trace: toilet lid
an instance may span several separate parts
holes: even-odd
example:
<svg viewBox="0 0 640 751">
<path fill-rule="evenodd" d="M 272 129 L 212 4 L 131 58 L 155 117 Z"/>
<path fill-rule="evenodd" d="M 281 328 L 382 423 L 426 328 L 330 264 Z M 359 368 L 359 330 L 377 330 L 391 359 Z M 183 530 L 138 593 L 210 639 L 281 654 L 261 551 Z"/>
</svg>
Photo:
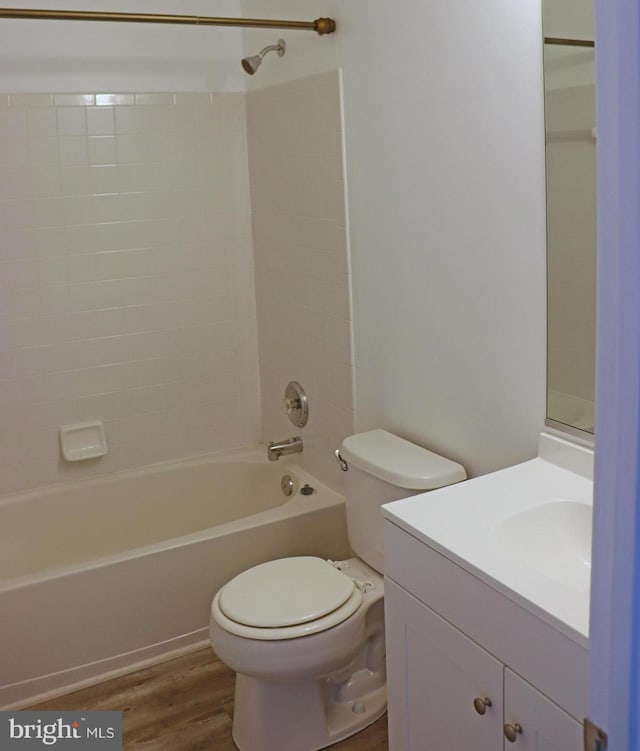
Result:
<svg viewBox="0 0 640 751">
<path fill-rule="evenodd" d="M 320 558 L 307 556 L 274 560 L 254 567 L 238 575 L 221 589 L 218 604 L 224 616 L 237 623 L 258 628 L 281 628 L 310 622 L 323 617 L 345 604 L 354 594 L 355 584 L 353 580 Z"/>
</svg>

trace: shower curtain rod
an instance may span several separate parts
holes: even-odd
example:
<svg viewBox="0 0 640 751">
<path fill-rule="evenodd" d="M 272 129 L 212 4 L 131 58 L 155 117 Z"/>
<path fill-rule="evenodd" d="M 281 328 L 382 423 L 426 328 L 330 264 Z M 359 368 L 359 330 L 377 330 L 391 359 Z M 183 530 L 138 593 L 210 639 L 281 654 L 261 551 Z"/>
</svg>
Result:
<svg viewBox="0 0 640 751">
<path fill-rule="evenodd" d="M 284 20 L 227 18 L 186 15 L 106 12 L 67 10 L 0 8 L 0 18 L 48 20 L 98 21 L 150 23 L 210 26 L 245 27 L 279 29 L 312 30 L 320 35 L 331 34 L 336 30 L 336 22 L 330 18 L 319 18 L 313 21 L 290 21 Z"/>
<path fill-rule="evenodd" d="M 591 40 L 585 40 L 551 37 L 544 37 L 544 44 L 567 46 L 584 47 L 595 48 L 595 42 Z"/>
</svg>

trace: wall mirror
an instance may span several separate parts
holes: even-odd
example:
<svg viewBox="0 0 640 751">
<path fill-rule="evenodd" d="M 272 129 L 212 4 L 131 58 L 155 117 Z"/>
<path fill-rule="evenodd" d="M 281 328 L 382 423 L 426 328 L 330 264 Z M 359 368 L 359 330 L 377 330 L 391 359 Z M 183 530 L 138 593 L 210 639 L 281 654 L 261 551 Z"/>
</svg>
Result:
<svg viewBox="0 0 640 751">
<path fill-rule="evenodd" d="M 596 232 L 596 157 L 594 28 L 592 0 L 543 0 L 546 155 L 548 305 L 547 396 L 547 421 L 549 425 L 594 433 Z"/>
</svg>

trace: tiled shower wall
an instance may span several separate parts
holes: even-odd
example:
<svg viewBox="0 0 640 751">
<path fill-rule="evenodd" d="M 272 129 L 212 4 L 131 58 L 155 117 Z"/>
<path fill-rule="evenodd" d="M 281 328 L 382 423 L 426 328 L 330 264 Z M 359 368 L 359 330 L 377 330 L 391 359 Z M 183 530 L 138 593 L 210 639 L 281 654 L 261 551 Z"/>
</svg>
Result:
<svg viewBox="0 0 640 751">
<path fill-rule="evenodd" d="M 350 288 L 342 152 L 340 81 L 337 71 L 277 85 L 247 94 L 247 117 L 258 318 L 263 441 L 301 435 L 305 445 L 301 461 L 317 477 L 337 487 L 342 478 L 332 452 L 354 428 Z M 290 424 L 282 408 L 283 391 L 289 380 L 299 380 L 310 399 L 310 422 L 300 430 Z"/>
<path fill-rule="evenodd" d="M 244 94 L 141 94 L 5 95 L 0 96 L 0 454 L 0 494 L 253 442 L 260 436 L 258 365 L 245 121 Z M 102 459 L 70 465 L 59 458 L 58 426 L 88 419 L 104 420 L 110 453 Z"/>
</svg>

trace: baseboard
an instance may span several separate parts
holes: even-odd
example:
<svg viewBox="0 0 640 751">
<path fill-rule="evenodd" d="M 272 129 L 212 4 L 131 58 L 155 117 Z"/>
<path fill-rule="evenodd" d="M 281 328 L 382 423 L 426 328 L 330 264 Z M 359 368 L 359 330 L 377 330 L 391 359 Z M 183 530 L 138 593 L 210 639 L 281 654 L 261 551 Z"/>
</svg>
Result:
<svg viewBox="0 0 640 751">
<path fill-rule="evenodd" d="M 0 688 L 0 708 L 5 710 L 12 709 L 21 709 L 116 677 L 178 657 L 209 645 L 208 629 L 204 628 L 193 632 L 126 653 L 62 671 L 34 678 Z"/>
</svg>

